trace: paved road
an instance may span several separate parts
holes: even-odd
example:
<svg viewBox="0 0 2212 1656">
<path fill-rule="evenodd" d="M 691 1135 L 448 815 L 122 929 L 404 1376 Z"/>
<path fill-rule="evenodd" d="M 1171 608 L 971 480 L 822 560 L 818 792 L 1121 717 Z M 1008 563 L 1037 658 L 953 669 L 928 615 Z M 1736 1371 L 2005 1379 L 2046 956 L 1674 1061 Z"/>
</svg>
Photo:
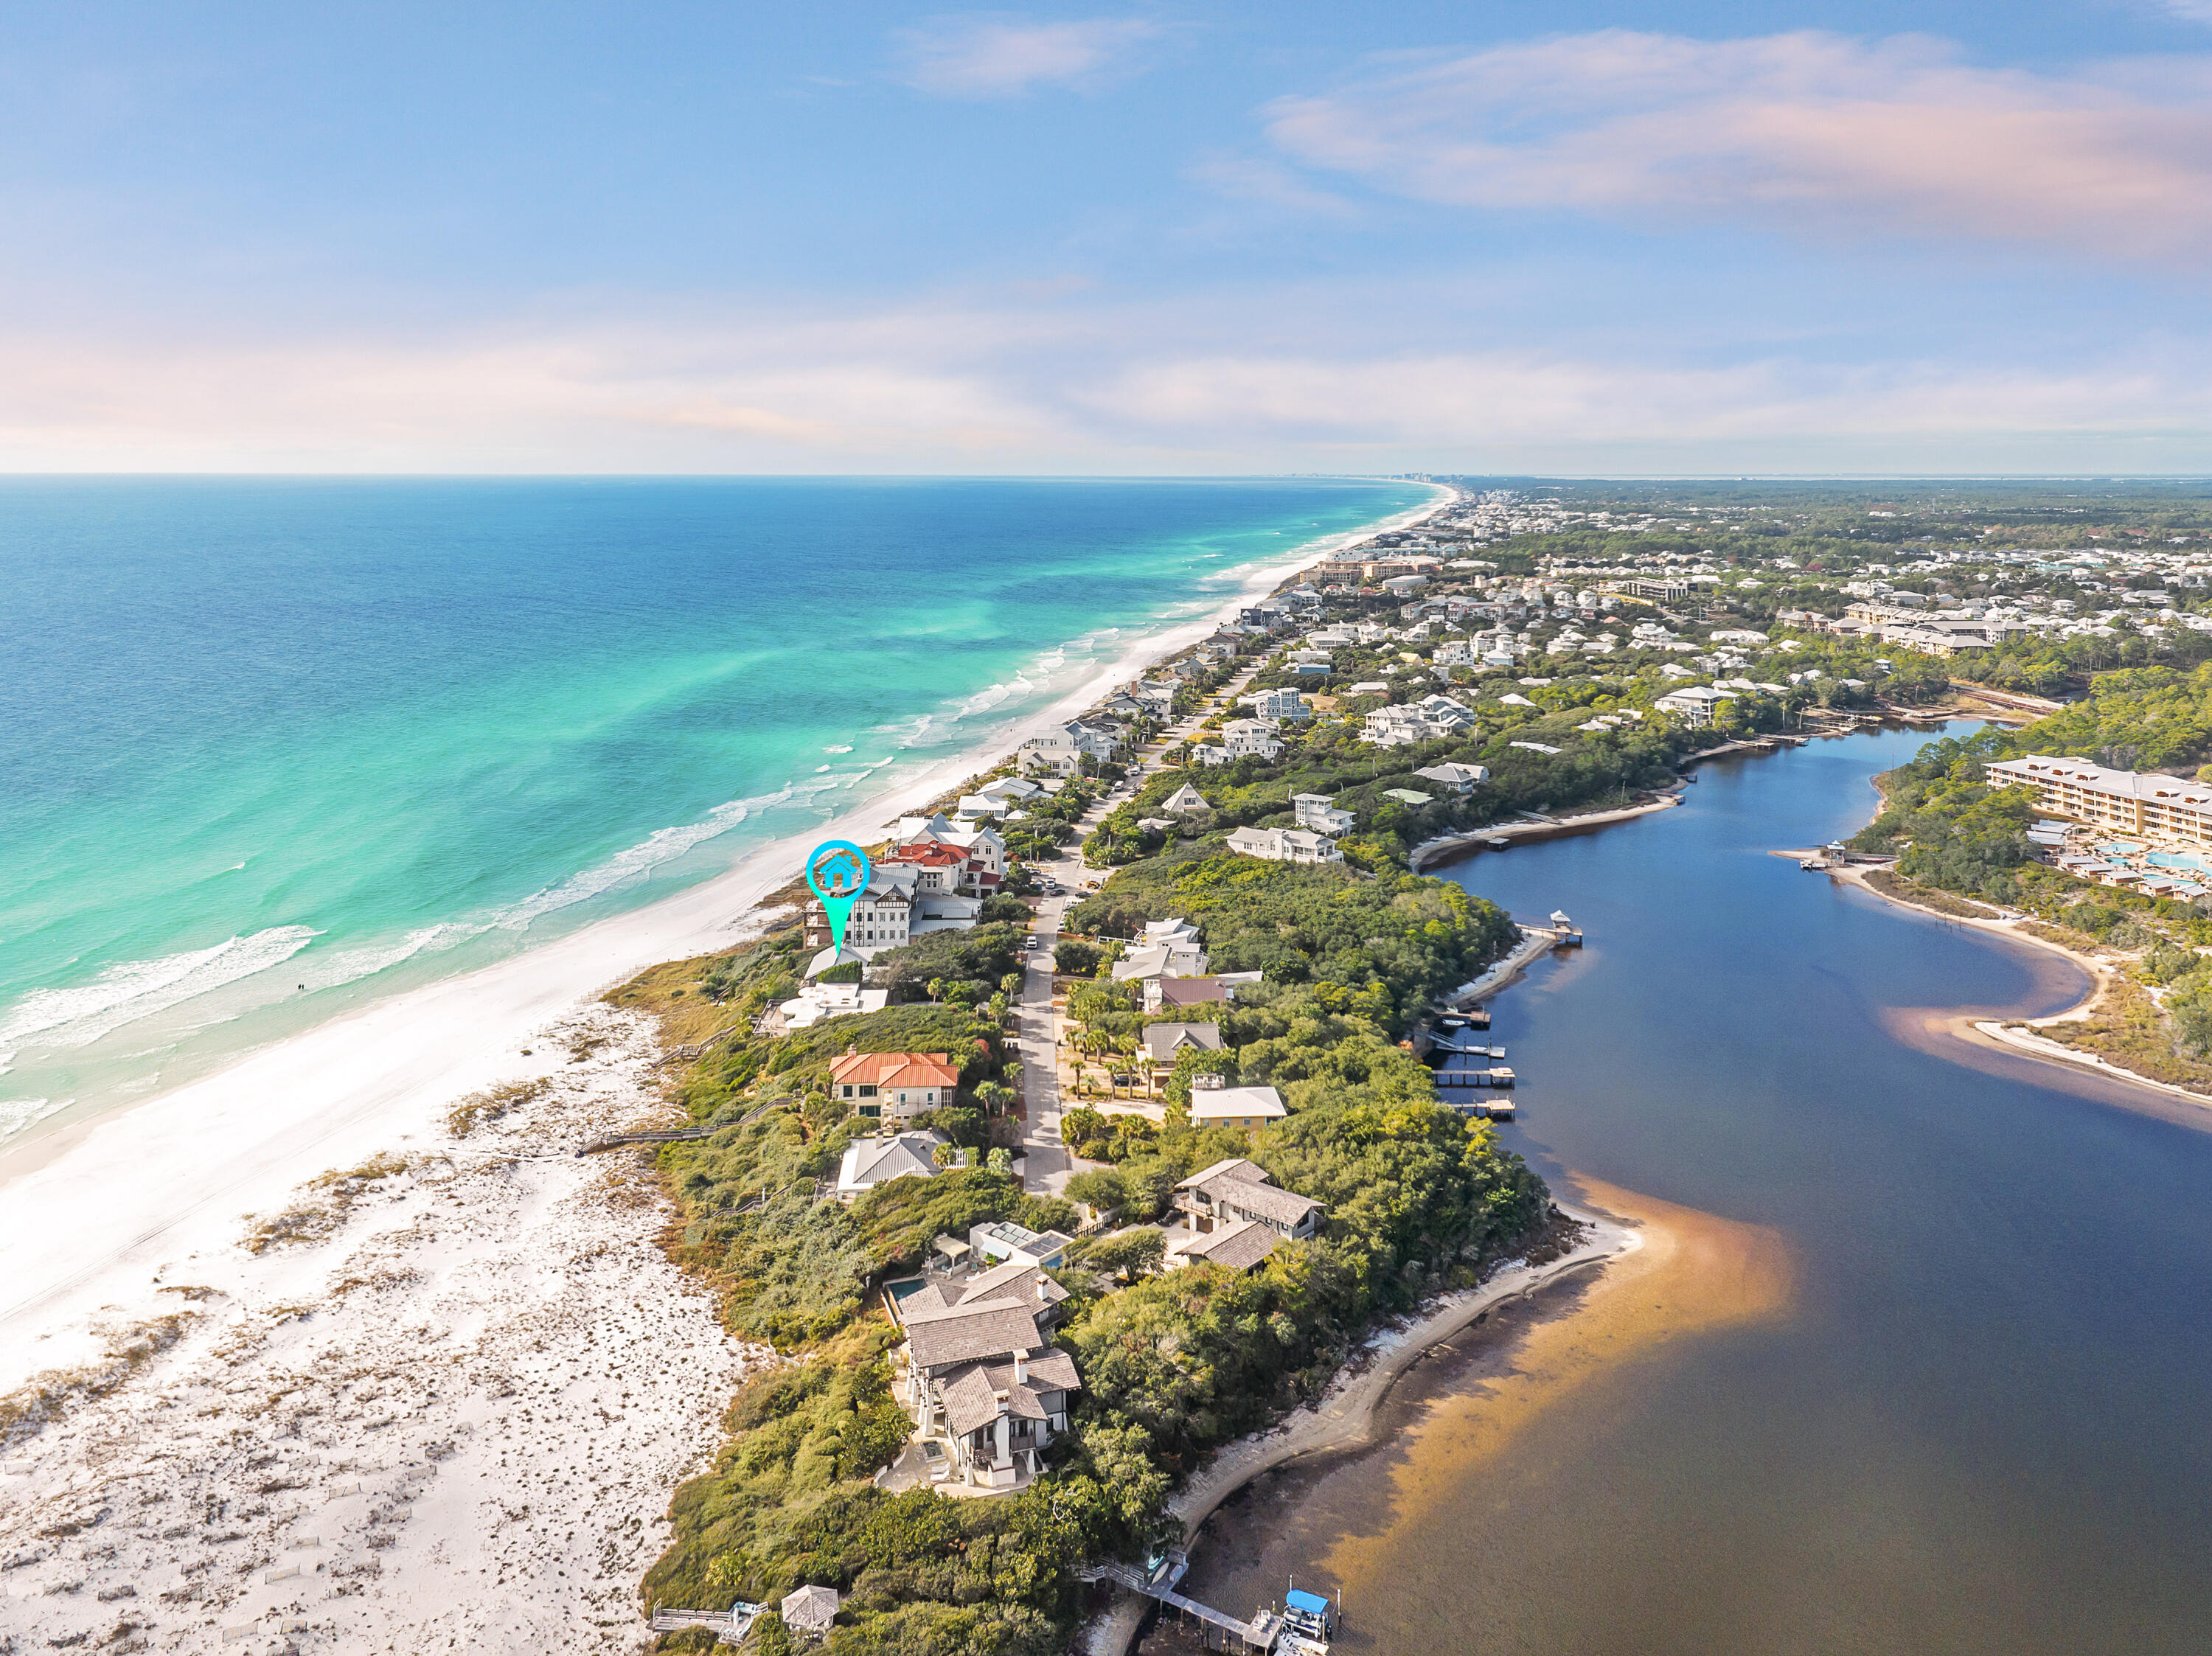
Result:
<svg viewBox="0 0 2212 1656">
<path fill-rule="evenodd" d="M 1024 1062 L 1024 1093 L 1027 1113 L 1024 1137 L 1024 1188 L 1033 1192 L 1058 1194 L 1079 1166 L 1063 1143 L 1060 1130 L 1061 1105 L 1057 1085 L 1056 1022 L 1053 1011 L 1052 943 L 1056 939 L 1066 910 L 1082 899 L 1081 881 L 1092 876 L 1080 863 L 1080 840 L 1112 807 L 1127 797 L 1126 789 L 1095 804 L 1078 825 L 1078 837 L 1053 860 L 1032 865 L 1038 874 L 1065 887 L 1067 895 L 1040 899 L 1036 925 L 1046 943 L 1030 956 L 1018 1021 Z M 1133 767 L 1129 786 L 1136 786 L 1161 752 L 1193 735 L 1223 701 L 1241 693 L 1258 669 L 1256 664 L 1234 680 L 1198 713 L 1183 719 L 1139 752 Z"/>
</svg>

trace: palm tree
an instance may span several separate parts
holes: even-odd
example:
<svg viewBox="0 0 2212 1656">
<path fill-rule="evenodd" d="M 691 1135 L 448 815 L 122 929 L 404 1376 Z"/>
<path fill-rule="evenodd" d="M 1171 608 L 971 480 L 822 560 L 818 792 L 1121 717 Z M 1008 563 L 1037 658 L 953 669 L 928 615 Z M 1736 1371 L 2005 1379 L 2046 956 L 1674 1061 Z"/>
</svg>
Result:
<svg viewBox="0 0 2212 1656">
<path fill-rule="evenodd" d="M 945 980 L 940 977 L 930 980 L 925 987 L 933 1004 L 938 1004 L 941 1002 L 945 986 Z"/>
</svg>

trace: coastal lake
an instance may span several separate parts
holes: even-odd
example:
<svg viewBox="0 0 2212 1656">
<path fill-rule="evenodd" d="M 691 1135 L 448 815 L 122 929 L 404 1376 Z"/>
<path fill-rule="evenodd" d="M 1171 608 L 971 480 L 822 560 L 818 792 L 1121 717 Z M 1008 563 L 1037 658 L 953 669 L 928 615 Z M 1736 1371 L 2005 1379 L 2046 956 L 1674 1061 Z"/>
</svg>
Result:
<svg viewBox="0 0 2212 1656">
<path fill-rule="evenodd" d="M 1243 1615 L 1296 1584 L 1345 1595 L 1344 1653 L 1535 1652 L 1834 1656 L 1836 1653 L 2201 1653 L 2212 1648 L 2212 1113 L 1929 1034 L 1932 1016 L 1978 1006 L 2039 1016 L 2073 1003 L 2087 980 L 2065 960 L 1908 913 L 1766 853 L 1855 832 L 1875 804 L 1868 781 L 1930 738 L 1882 731 L 1703 766 L 1682 809 L 1435 870 L 1528 919 L 1564 907 L 1589 939 L 1495 1000 L 1493 1033 L 1521 1077 L 1520 1122 L 1504 1133 L 1562 1192 L 1650 1220 L 1662 1247 L 1474 1329 L 1415 1368 L 1393 1393 L 1376 1448 L 1285 1471 L 1241 1495 L 1206 1530 L 1184 1592 Z M 1183 1647 L 1164 1629 L 1145 1649 Z"/>
</svg>

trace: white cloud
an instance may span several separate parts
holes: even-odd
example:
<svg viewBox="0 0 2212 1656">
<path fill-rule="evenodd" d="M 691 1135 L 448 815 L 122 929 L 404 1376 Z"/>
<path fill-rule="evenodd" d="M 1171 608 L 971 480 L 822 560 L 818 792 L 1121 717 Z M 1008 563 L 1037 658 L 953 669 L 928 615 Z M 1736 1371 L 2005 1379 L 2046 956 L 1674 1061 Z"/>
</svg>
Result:
<svg viewBox="0 0 2212 1656">
<path fill-rule="evenodd" d="M 1818 361 L 1775 344 L 1701 361 L 1661 343 L 1626 350 L 1591 337 L 1540 350 L 1422 344 L 1424 307 L 1404 294 L 1376 289 L 1301 296 L 1253 292 L 1140 307 L 1089 300 L 663 317 L 651 325 L 558 318 L 447 337 L 178 344 L 25 331 L 0 337 L 0 470 L 1210 472 L 1329 470 L 2193 470 L 2212 452 L 2212 351 L 2171 343 L 2044 369 L 1973 361 Z M 1301 318 L 1336 310 L 1411 318 L 1397 338 L 1322 348 Z"/>
<path fill-rule="evenodd" d="M 1291 156 L 1419 199 L 1502 209 L 1562 208 L 1647 222 L 1718 218 L 1797 231 L 2040 242 L 2077 252 L 2173 259 L 2212 248 L 2212 60 L 2183 58 L 2066 77 L 1971 66 L 1948 43 L 1913 35 L 1869 42 L 1813 31 L 1717 42 L 1610 29 L 1500 47 L 1378 75 L 1327 94 L 1281 100 L 1269 110 L 1268 134 Z"/>
<path fill-rule="evenodd" d="M 906 65 L 902 79 L 919 90 L 951 98 L 988 98 L 1021 95 L 1044 85 L 1085 85 L 1122 62 L 1133 50 L 1160 32 L 1157 25 L 1141 19 L 1097 19 L 1050 22 L 1006 17 L 944 18 L 897 36 Z"/>
</svg>

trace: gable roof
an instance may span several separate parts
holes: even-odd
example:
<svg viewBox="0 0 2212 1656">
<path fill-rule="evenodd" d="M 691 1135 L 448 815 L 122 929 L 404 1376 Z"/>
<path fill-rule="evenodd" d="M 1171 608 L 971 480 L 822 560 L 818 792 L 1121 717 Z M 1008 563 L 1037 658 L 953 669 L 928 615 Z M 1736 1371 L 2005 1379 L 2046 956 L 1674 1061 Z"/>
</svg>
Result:
<svg viewBox="0 0 2212 1656">
<path fill-rule="evenodd" d="M 1218 979 L 1209 976 L 1200 977 L 1162 977 L 1153 980 L 1157 984 L 1158 997 L 1164 1003 L 1173 1005 L 1185 1005 L 1224 1001 L 1228 997 Z"/>
<path fill-rule="evenodd" d="M 910 1361 L 916 1368 L 931 1369 L 1029 1351 L 1041 1344 L 1032 1310 L 1013 1298 L 995 1298 L 957 1306 L 944 1315 L 920 1319 L 909 1324 Z"/>
<path fill-rule="evenodd" d="M 950 1142 L 941 1134 L 931 1130 L 919 1132 L 902 1132 L 887 1138 L 865 1138 L 855 1140 L 847 1149 L 839 1174 L 839 1183 L 846 1186 L 879 1183 L 908 1174 L 931 1177 L 939 1171 L 933 1157 L 935 1147 Z"/>
<path fill-rule="evenodd" d="M 957 1286 L 954 1305 L 997 1297 L 1009 1297 L 1019 1300 L 1034 1299 L 1040 1307 L 1048 1307 L 1068 1298 L 1067 1291 L 1038 1267 L 1019 1259 L 1010 1259 Z"/>
<path fill-rule="evenodd" d="M 1255 1217 L 1294 1226 L 1303 1222 L 1310 1212 L 1325 1207 L 1322 1203 L 1270 1184 L 1257 1184 L 1232 1178 L 1213 1180 L 1205 1191 L 1217 1208 L 1228 1208 Z"/>
<path fill-rule="evenodd" d="M 1211 1022 L 1175 1022 L 1148 1025 L 1143 1030 L 1143 1040 L 1152 1058 L 1158 1061 L 1169 1061 L 1182 1048 L 1194 1046 L 1205 1051 L 1222 1051 L 1224 1043 L 1218 1025 Z"/>
<path fill-rule="evenodd" d="M 1194 1236 L 1176 1250 L 1185 1258 L 1240 1270 L 1250 1269 L 1263 1261 L 1274 1249 L 1279 1236 L 1272 1228 L 1254 1221 L 1247 1220 Z"/>
<path fill-rule="evenodd" d="M 1217 1162 L 1178 1183 L 1176 1189 L 1202 1187 L 1214 1179 L 1228 1176 L 1255 1183 L 1271 1183 L 1271 1176 L 1255 1164 L 1243 1158 L 1228 1158 Z"/>
</svg>

